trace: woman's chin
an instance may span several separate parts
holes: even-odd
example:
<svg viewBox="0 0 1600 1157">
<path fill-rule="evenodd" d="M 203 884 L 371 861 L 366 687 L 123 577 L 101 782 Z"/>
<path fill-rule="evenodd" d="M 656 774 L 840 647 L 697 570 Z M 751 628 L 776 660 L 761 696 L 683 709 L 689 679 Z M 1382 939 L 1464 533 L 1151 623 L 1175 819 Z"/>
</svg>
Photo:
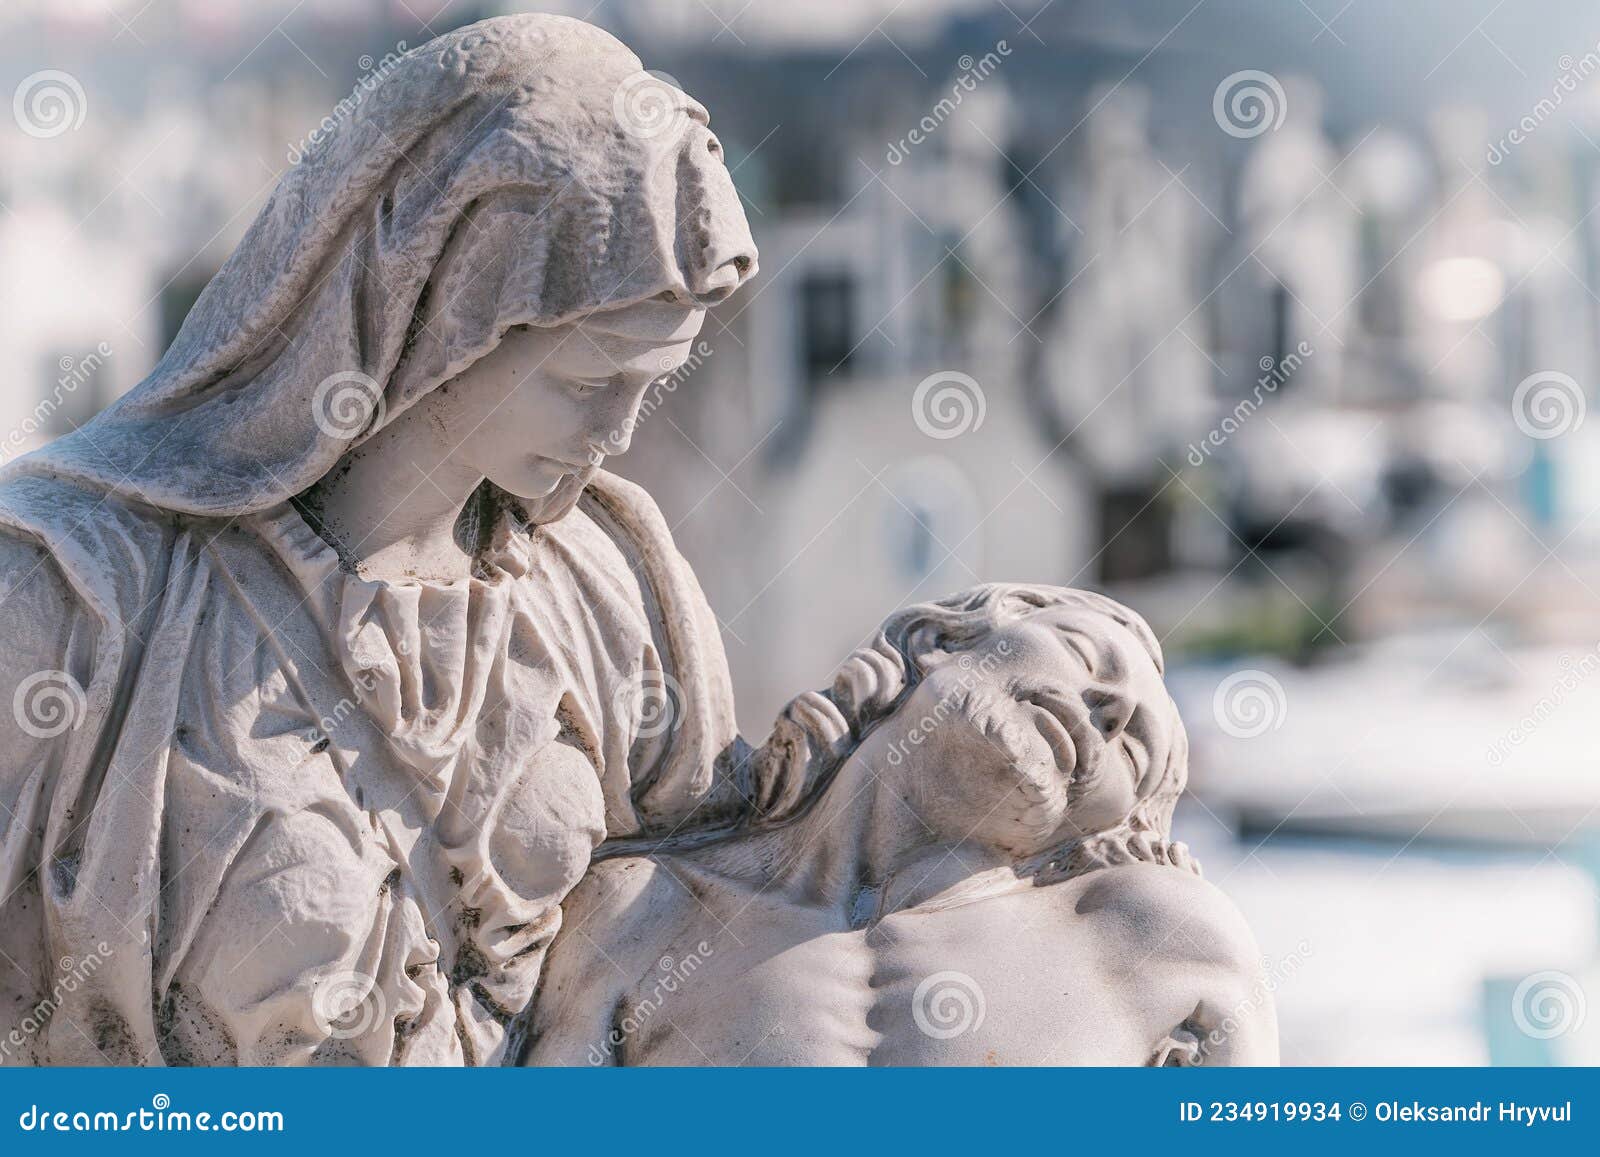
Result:
<svg viewBox="0 0 1600 1157">
<path fill-rule="evenodd" d="M 513 479 L 495 480 L 497 485 L 520 499 L 532 502 L 550 497 L 572 473 L 553 467 L 548 469 L 539 469 L 523 473 Z"/>
<path fill-rule="evenodd" d="M 513 479 L 491 478 L 493 482 L 503 490 L 526 502 L 538 502 L 551 498 L 566 485 L 573 484 L 580 488 L 586 485 L 598 469 L 598 463 L 578 469 L 560 466 L 547 470 L 529 471 Z"/>
<path fill-rule="evenodd" d="M 533 500 L 546 498 L 555 493 L 567 475 L 563 474 L 559 474 L 548 477 L 530 481 L 530 485 L 518 496 L 528 500 Z"/>
</svg>

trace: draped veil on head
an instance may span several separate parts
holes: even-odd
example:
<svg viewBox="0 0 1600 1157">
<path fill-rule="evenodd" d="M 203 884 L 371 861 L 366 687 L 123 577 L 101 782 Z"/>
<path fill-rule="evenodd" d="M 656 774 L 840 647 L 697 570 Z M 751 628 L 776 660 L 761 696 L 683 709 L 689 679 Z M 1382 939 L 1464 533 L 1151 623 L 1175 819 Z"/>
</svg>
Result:
<svg viewBox="0 0 1600 1157">
<path fill-rule="evenodd" d="M 267 509 L 311 487 L 353 445 L 492 349 L 513 324 L 553 325 L 660 297 L 705 306 L 724 299 L 755 270 L 755 247 L 704 109 L 685 94 L 642 72 L 640 60 L 606 32 L 576 20 L 543 14 L 495 18 L 452 32 L 408 53 L 355 104 L 354 111 L 284 176 L 233 255 L 203 292 L 173 343 L 149 377 L 84 428 L 15 463 L 7 472 L 72 478 L 148 505 L 195 515 L 230 516 Z M 565 485 L 560 505 L 569 507 L 581 486 Z"/>
</svg>

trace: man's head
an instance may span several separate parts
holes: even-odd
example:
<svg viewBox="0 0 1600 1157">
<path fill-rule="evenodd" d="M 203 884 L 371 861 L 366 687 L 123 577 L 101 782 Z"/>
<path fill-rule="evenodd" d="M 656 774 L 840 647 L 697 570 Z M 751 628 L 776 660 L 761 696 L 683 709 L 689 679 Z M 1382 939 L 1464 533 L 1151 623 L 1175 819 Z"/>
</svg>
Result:
<svg viewBox="0 0 1600 1157">
<path fill-rule="evenodd" d="M 802 696 L 789 705 L 755 764 L 752 788 L 768 817 L 778 818 L 798 812 L 843 761 L 853 755 L 902 785 L 915 809 L 944 839 L 977 839 L 1020 857 L 1128 824 L 1166 840 L 1173 806 L 1186 778 L 1186 744 L 1177 712 L 1162 683 L 1160 647 L 1142 618 L 1102 595 L 1053 587 L 990 584 L 936 603 L 914 606 L 890 618 L 872 644 L 847 659 L 828 692 Z"/>
<path fill-rule="evenodd" d="M 1161 679 L 1160 657 L 1127 619 L 1075 600 L 1041 607 L 1000 622 L 969 646 L 956 651 L 935 650 L 912 656 L 924 674 L 899 706 L 864 741 L 858 755 L 875 765 L 910 770 L 897 778 L 907 788 L 922 819 L 949 840 L 973 839 L 1021 856 L 1110 829 L 1125 821 L 1166 775 L 1181 725 Z"/>
</svg>

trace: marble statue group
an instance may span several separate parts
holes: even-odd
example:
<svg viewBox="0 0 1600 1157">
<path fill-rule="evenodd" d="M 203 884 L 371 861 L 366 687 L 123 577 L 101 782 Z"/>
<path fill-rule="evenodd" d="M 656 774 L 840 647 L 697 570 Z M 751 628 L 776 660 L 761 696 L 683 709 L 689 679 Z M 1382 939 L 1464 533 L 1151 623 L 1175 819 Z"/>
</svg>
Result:
<svg viewBox="0 0 1600 1157">
<path fill-rule="evenodd" d="M 718 624 L 649 495 L 603 468 L 626 450 L 646 389 L 685 362 L 707 314 L 757 273 L 757 252 L 706 111 L 594 26 L 530 14 L 475 23 L 411 51 L 287 174 L 148 378 L 88 424 L 0 471 L 0 734 L 0 1063 L 61 1065 L 1272 1064 L 1278 1057 L 1273 1011 L 1250 930 L 1170 831 L 1188 756 L 1157 641 L 1139 615 L 1098 594 L 1027 583 L 990 584 L 894 612 L 822 690 L 798 694 L 757 747 L 738 736 Z"/>
</svg>

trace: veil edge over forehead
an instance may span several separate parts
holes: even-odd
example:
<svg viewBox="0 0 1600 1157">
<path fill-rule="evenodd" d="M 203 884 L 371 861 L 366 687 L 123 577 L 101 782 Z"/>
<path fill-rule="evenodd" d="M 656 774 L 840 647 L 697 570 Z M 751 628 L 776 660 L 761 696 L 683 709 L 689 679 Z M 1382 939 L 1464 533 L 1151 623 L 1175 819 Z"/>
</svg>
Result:
<svg viewBox="0 0 1600 1157">
<path fill-rule="evenodd" d="M 160 509 L 224 517 L 266 509 L 300 493 L 326 474 L 345 451 L 493 348 L 512 324 L 553 325 L 658 298 L 704 307 L 725 299 L 756 270 L 756 252 L 741 205 L 701 106 L 641 69 L 639 59 L 603 30 L 562 16 L 524 15 L 490 19 L 440 37 L 402 56 L 387 75 L 351 94 L 349 115 L 282 178 L 236 250 L 202 294 L 167 352 L 147 378 L 94 420 L 0 473 L 71 478 Z"/>
</svg>

